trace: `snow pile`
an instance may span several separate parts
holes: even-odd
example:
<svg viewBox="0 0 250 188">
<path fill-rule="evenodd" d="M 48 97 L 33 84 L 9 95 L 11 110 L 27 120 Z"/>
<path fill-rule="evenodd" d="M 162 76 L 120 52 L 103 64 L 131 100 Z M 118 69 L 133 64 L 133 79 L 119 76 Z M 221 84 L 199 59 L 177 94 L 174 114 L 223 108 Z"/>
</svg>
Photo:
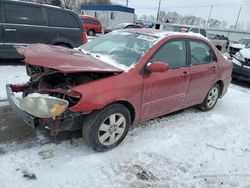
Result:
<svg viewBox="0 0 250 188">
<path fill-rule="evenodd" d="M 249 118 L 250 90 L 233 85 L 231 85 L 226 96 L 220 100 L 214 110 L 207 112 L 201 112 L 193 108 L 147 122 L 141 126 L 130 131 L 127 137 L 120 146 L 110 151 L 103 153 L 97 153 L 90 149 L 81 138 L 68 141 L 64 141 L 60 144 L 50 144 L 39 146 L 14 152 L 8 152 L 8 146 L 0 143 L 0 148 L 4 149 L 6 153 L 0 156 L 0 187 L 41 187 L 97 187 L 184 187 L 246 187 L 250 185 L 250 122 Z"/>
<path fill-rule="evenodd" d="M 25 66 L 0 66 L 0 76 L 1 74 L 0 83 L 0 100 L 5 100 L 7 99 L 6 92 L 6 84 L 13 84 L 24 83 L 28 81 L 29 79 L 29 78 L 26 74 L 26 70 Z"/>
</svg>

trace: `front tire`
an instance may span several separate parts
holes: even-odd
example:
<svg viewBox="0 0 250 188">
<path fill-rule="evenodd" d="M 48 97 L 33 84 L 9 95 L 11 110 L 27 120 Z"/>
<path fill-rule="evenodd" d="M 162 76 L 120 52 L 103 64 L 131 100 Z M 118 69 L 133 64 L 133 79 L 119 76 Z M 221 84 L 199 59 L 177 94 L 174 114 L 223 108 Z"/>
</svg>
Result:
<svg viewBox="0 0 250 188">
<path fill-rule="evenodd" d="M 212 109 L 216 104 L 218 100 L 221 90 L 220 86 L 219 84 L 215 84 L 209 91 L 207 95 L 202 103 L 203 104 L 200 104 L 199 108 L 203 111 L 208 111 Z"/>
<path fill-rule="evenodd" d="M 131 116 L 129 111 L 124 105 L 118 104 L 113 104 L 101 110 L 93 112 L 88 116 L 84 122 L 82 130 L 82 134 L 84 139 L 87 143 L 89 145 L 96 151 L 103 152 L 101 151 L 106 151 L 115 147 L 119 145 L 126 136 L 128 132 L 131 122 Z"/>
</svg>

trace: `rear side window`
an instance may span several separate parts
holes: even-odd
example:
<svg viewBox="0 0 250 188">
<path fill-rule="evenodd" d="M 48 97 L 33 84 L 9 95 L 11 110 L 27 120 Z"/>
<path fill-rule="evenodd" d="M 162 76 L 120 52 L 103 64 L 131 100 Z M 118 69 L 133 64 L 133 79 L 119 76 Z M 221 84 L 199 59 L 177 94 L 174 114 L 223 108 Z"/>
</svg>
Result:
<svg viewBox="0 0 250 188">
<path fill-rule="evenodd" d="M 81 19 L 84 24 L 87 23 L 85 24 L 90 24 L 99 25 L 99 21 L 90 19 L 82 18 Z"/>
<path fill-rule="evenodd" d="M 185 67 L 186 65 L 186 48 L 185 41 L 171 41 L 173 42 L 169 42 L 159 49 L 157 53 L 151 58 L 151 62 L 155 62 L 158 61 L 168 63 L 169 67 L 172 68 L 176 68 Z"/>
<path fill-rule="evenodd" d="M 196 41 L 190 41 L 191 55 L 191 65 L 195 65 L 204 64 L 212 63 L 213 59 L 213 55 L 210 49 L 205 43 Z"/>
<path fill-rule="evenodd" d="M 5 23 L 22 24 L 38 25 L 42 25 L 42 15 L 41 8 L 39 7 L 30 6 L 14 4 L 10 4 L 6 3 L 4 6 L 4 9 Z"/>
<path fill-rule="evenodd" d="M 49 24 L 50 26 L 61 27 L 78 28 L 78 26 L 74 16 L 71 14 L 65 11 L 49 9 L 47 9 L 48 18 L 49 20 Z"/>
</svg>

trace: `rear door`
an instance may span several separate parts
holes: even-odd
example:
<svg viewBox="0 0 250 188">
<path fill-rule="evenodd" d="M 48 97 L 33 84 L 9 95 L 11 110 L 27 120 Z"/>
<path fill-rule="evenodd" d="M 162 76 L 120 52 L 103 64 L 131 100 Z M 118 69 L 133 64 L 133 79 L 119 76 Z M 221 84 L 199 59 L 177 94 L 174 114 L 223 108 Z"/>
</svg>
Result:
<svg viewBox="0 0 250 188">
<path fill-rule="evenodd" d="M 3 35 L 3 31 L 2 20 L 3 22 L 2 17 L 3 19 L 2 12 L 2 6 L 0 1 L 0 58 L 4 58 L 4 42 Z"/>
<path fill-rule="evenodd" d="M 4 22 L 3 29 L 5 41 L 5 54 L 7 58 L 17 58 L 17 54 L 15 49 L 12 45 L 26 45 L 34 43 L 48 43 L 50 38 L 49 31 L 46 21 L 42 13 L 42 7 L 38 6 L 16 2 L 6 2 L 3 7 L 4 13 Z"/>
<path fill-rule="evenodd" d="M 219 63 L 216 62 L 216 57 L 213 51 L 209 46 L 209 45 L 204 42 L 197 40 L 191 40 L 190 42 L 189 40 L 190 52 L 190 59 L 191 63 L 190 68 L 190 81 L 188 90 L 187 95 L 185 101 L 185 107 L 194 105 L 199 104 L 202 102 L 210 88 L 211 88 L 217 79 L 219 69 L 220 69 Z"/>
<path fill-rule="evenodd" d="M 67 11 L 60 9 L 51 8 L 47 8 L 47 14 L 50 28 L 51 38 L 50 44 L 62 43 L 64 44 L 71 45 L 68 47 L 78 47 L 83 44 L 83 36 L 82 36 L 84 29 L 83 31 L 83 26 L 81 21 L 78 15 L 72 12 Z"/>
</svg>

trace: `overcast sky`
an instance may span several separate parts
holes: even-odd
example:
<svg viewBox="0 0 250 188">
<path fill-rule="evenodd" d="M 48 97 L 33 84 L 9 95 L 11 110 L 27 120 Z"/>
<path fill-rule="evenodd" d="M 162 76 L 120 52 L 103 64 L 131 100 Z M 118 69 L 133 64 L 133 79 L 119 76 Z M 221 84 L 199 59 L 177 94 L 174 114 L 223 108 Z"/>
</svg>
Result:
<svg viewBox="0 0 250 188">
<path fill-rule="evenodd" d="M 221 20 L 226 20 L 230 26 L 235 24 L 240 7 L 242 4 L 242 9 L 240 17 L 238 22 L 244 22 L 245 27 L 250 24 L 250 0 L 205 0 L 207 1 L 201 0 L 162 0 L 161 6 L 161 10 L 170 11 L 175 11 L 181 14 L 186 15 L 193 15 L 201 17 L 207 19 L 210 11 L 211 5 L 215 5 L 212 12 L 211 18 L 215 18 Z M 143 15 L 143 14 L 156 16 L 158 4 L 159 0 L 129 0 L 129 7 L 135 8 L 135 13 L 139 16 Z M 125 5 L 126 0 L 112 0 L 112 2 L 121 4 Z"/>
</svg>

